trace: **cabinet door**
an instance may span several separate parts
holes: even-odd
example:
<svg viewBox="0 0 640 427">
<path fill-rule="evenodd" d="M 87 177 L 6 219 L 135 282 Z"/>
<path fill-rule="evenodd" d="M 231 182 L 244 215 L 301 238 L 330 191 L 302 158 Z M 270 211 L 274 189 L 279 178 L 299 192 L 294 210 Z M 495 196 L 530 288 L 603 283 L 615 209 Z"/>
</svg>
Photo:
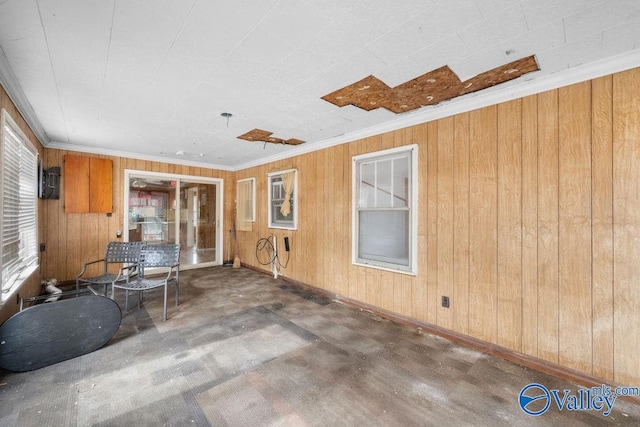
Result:
<svg viewBox="0 0 640 427">
<path fill-rule="evenodd" d="M 64 165 L 63 169 L 64 177 L 63 183 L 64 199 L 64 209 L 66 213 L 89 213 L 89 157 L 84 157 L 72 156 L 66 155 L 64 158 Z"/>
<path fill-rule="evenodd" d="M 107 213 L 112 212 L 113 205 L 112 174 L 112 160 L 86 157 L 66 155 L 64 159 L 64 209 L 66 213 Z"/>
<path fill-rule="evenodd" d="M 112 161 L 108 159 L 91 158 L 89 164 L 89 212 L 100 213 L 107 213 L 112 212 L 113 208 L 112 173 Z"/>
</svg>

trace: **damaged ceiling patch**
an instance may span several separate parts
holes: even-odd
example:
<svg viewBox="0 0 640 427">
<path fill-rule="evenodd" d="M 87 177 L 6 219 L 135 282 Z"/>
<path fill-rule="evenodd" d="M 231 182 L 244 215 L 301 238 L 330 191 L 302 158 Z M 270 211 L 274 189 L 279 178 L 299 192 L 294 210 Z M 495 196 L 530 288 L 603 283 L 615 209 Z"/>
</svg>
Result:
<svg viewBox="0 0 640 427">
<path fill-rule="evenodd" d="M 292 138 L 285 140 L 280 138 L 272 137 L 272 132 L 267 131 L 259 129 L 254 129 L 246 133 L 237 137 L 237 138 L 249 141 L 258 141 L 272 143 L 277 144 L 298 145 L 306 142 L 298 139 Z"/>
<path fill-rule="evenodd" d="M 485 72 L 463 82 L 458 77 L 447 65 L 426 73 L 418 77 L 392 88 L 374 76 L 369 76 L 357 82 L 321 97 L 326 101 L 340 107 L 352 105 L 367 111 L 383 107 L 395 113 L 401 113 L 413 110 L 423 106 L 434 105 L 447 100 L 494 86 L 514 79 L 531 72 L 540 70 L 534 55 L 511 62 Z"/>
</svg>

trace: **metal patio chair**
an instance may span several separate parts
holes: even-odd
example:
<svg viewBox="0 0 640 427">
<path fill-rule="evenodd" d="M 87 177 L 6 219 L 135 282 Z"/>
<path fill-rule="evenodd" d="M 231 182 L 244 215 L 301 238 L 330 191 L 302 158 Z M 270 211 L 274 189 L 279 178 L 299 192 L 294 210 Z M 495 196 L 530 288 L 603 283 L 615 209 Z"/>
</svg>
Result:
<svg viewBox="0 0 640 427">
<path fill-rule="evenodd" d="M 128 277 L 134 275 L 136 271 L 142 247 L 142 242 L 120 242 L 112 241 L 107 244 L 104 257 L 100 259 L 83 264 L 81 272 L 76 276 L 76 290 L 79 290 L 81 285 L 104 285 L 104 295 L 107 296 L 107 286 L 122 281 L 126 281 Z M 85 276 L 88 267 L 92 265 L 102 263 L 102 273 L 94 276 Z M 117 274 L 109 271 L 110 266 L 117 265 L 119 265 L 119 270 Z"/>
<path fill-rule="evenodd" d="M 180 244 L 172 244 L 162 243 L 144 245 L 140 253 L 140 258 L 138 264 L 138 273 L 136 277 L 129 278 L 128 280 L 119 282 L 113 284 L 111 298 L 115 299 L 115 289 L 117 288 L 125 290 L 125 311 L 129 311 L 128 302 L 129 291 L 138 291 L 138 308 L 142 307 L 142 296 L 143 291 L 160 287 L 164 287 L 163 321 L 167 320 L 167 309 L 168 291 L 169 283 L 175 281 L 175 305 L 178 306 L 179 302 L 179 276 Z M 169 270 L 165 274 L 155 275 L 149 278 L 147 275 L 149 268 L 165 268 Z"/>
</svg>

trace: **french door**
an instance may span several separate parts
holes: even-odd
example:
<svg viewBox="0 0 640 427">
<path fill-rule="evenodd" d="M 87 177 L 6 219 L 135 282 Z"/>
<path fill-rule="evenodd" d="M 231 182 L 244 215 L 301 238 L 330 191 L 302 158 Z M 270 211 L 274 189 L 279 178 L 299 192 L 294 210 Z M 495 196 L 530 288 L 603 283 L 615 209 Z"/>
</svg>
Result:
<svg viewBox="0 0 640 427">
<path fill-rule="evenodd" d="M 143 241 L 151 244 L 165 242 L 181 244 L 181 268 L 185 269 L 222 264 L 222 251 L 223 234 L 221 230 L 223 208 L 222 193 L 223 181 L 219 179 L 167 174 L 145 171 L 125 170 L 124 208 L 125 214 L 124 225 L 126 241 Z"/>
</svg>

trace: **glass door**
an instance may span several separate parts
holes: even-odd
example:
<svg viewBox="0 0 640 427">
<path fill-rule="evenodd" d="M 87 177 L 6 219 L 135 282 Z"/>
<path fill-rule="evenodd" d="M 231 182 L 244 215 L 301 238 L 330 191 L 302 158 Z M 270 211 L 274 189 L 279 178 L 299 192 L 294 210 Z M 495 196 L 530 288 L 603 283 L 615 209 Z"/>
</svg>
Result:
<svg viewBox="0 0 640 427">
<path fill-rule="evenodd" d="M 222 223 L 222 206 L 220 202 L 222 181 L 209 178 L 190 177 L 149 172 L 125 170 L 125 212 L 125 240 L 130 241 L 142 241 L 150 244 L 168 242 L 181 244 L 181 268 L 187 268 L 222 264 L 222 240 L 219 228 Z"/>
<path fill-rule="evenodd" d="M 217 243 L 218 238 L 217 225 L 217 191 L 216 184 L 197 182 L 182 180 L 180 192 L 181 210 L 179 233 L 179 238 L 182 250 L 182 257 L 185 263 L 192 265 L 215 262 L 217 255 Z"/>
</svg>

